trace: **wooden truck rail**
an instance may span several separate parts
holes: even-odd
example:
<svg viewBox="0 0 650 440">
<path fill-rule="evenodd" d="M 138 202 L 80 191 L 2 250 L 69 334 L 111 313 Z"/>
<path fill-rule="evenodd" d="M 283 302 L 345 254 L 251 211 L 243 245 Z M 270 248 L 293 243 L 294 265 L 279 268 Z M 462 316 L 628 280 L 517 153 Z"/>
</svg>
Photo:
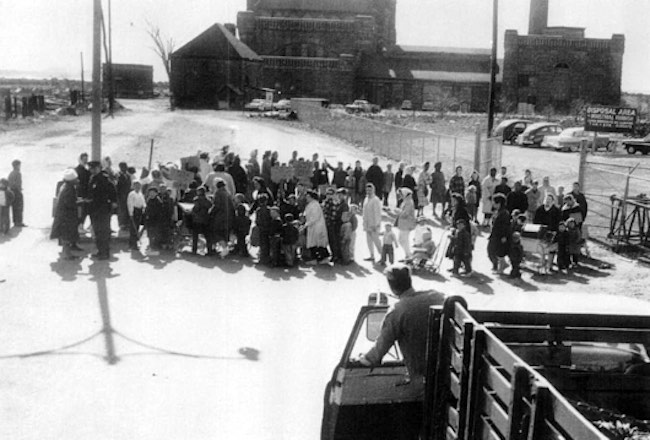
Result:
<svg viewBox="0 0 650 440">
<path fill-rule="evenodd" d="M 606 315 L 468 311 L 462 298 L 455 297 L 447 301 L 442 309 L 434 308 L 430 316 L 429 353 L 425 407 L 424 435 L 430 439 L 513 439 L 603 440 L 608 439 L 567 400 L 567 394 L 580 396 L 598 404 L 615 403 L 620 406 L 632 402 L 646 419 L 650 408 L 650 378 L 617 372 L 575 371 L 571 364 L 571 347 L 562 342 L 635 343 L 650 346 L 650 317 Z"/>
</svg>

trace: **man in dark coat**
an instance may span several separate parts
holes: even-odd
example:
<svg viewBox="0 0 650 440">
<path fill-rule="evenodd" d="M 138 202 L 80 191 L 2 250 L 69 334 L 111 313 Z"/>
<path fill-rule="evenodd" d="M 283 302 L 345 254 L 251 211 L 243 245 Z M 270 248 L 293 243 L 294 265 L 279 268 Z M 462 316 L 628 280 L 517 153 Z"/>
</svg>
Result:
<svg viewBox="0 0 650 440">
<path fill-rule="evenodd" d="M 337 189 L 345 187 L 345 182 L 347 175 L 347 171 L 343 167 L 343 162 L 339 161 L 336 168 L 332 167 L 329 163 L 326 162 L 329 169 L 333 171 L 332 183 Z"/>
<path fill-rule="evenodd" d="M 500 193 L 507 197 L 507 196 L 512 190 L 508 184 L 508 180 L 507 177 L 501 177 L 501 183 L 495 187 L 494 191 L 495 195 L 496 193 Z"/>
<path fill-rule="evenodd" d="M 213 249 L 212 236 L 210 229 L 210 211 L 212 208 L 212 203 L 207 199 L 204 186 L 197 189 L 197 195 L 193 201 L 194 204 L 192 210 L 192 234 L 193 238 L 192 247 L 192 253 L 197 254 L 198 240 L 199 234 L 203 235 L 206 241 L 207 255 L 214 255 L 215 253 L 214 249 Z"/>
<path fill-rule="evenodd" d="M 588 206 L 586 198 L 584 194 L 580 190 L 580 186 L 579 182 L 574 182 L 571 194 L 574 198 L 580 209 L 582 216 L 582 221 L 586 220 L 586 218 L 588 211 Z"/>
<path fill-rule="evenodd" d="M 121 230 L 129 230 L 129 218 L 127 204 L 128 196 L 131 190 L 131 177 L 128 173 L 128 166 L 126 162 L 119 162 L 119 171 L 117 177 L 117 182 L 116 187 L 118 202 L 118 223 Z"/>
<path fill-rule="evenodd" d="M 383 171 L 378 164 L 378 158 L 374 157 L 372 160 L 372 164 L 366 172 L 366 178 L 367 182 L 372 183 L 375 187 L 376 194 L 380 200 L 382 199 L 384 178 Z"/>
<path fill-rule="evenodd" d="M 559 209 L 555 203 L 555 196 L 552 194 L 547 194 L 543 205 L 537 208 L 534 216 L 533 223 L 547 226 L 547 230 L 551 232 L 557 232 L 561 214 Z"/>
<path fill-rule="evenodd" d="M 506 208 L 506 198 L 501 194 L 497 193 L 493 197 L 492 201 L 496 211 L 491 232 L 488 241 L 488 256 L 493 265 L 492 270 L 501 274 L 505 268 L 505 257 L 509 249 L 509 241 L 511 234 L 511 217 Z"/>
<path fill-rule="evenodd" d="M 90 178 L 90 172 L 87 167 L 88 161 L 88 154 L 84 152 L 79 157 L 78 164 L 76 168 L 74 169 L 77 174 L 78 178 L 77 192 L 77 196 L 84 199 L 87 197 Z M 79 225 L 83 227 L 87 214 L 86 207 L 82 205 L 81 208 L 81 214 L 79 220 Z"/>
<path fill-rule="evenodd" d="M 92 161 L 88 163 L 91 175 L 89 183 L 88 194 L 86 201 L 95 237 L 95 241 L 97 248 L 97 253 L 92 256 L 100 260 L 106 260 L 110 258 L 110 251 L 109 246 L 110 242 L 111 228 L 110 224 L 111 214 L 117 202 L 117 198 L 115 186 L 111 182 L 106 172 L 102 170 L 100 161 Z"/>
<path fill-rule="evenodd" d="M 159 251 L 161 247 L 162 228 L 166 225 L 164 204 L 160 196 L 158 187 L 154 185 L 147 188 L 147 197 L 146 206 L 144 214 L 144 223 L 149 241 L 149 255 L 159 255 Z"/>
<path fill-rule="evenodd" d="M 230 233 L 233 229 L 235 211 L 233 202 L 227 191 L 225 182 L 221 179 L 217 179 L 216 186 L 216 191 L 214 195 L 212 210 L 210 212 L 212 230 L 214 241 L 220 245 L 221 249 L 221 257 L 227 256 L 229 252 L 228 244 Z"/>
<path fill-rule="evenodd" d="M 23 218 L 24 202 L 22 188 L 23 190 L 21 168 L 21 160 L 14 160 L 12 163 L 12 170 L 7 177 L 9 189 L 13 192 L 14 198 L 11 207 L 14 226 L 19 227 L 27 227 L 23 222 Z"/>
<path fill-rule="evenodd" d="M 72 252 L 79 238 L 78 229 L 78 205 L 77 192 L 78 178 L 76 172 L 72 169 L 68 169 L 64 172 L 63 179 L 63 183 L 59 190 L 52 228 L 50 238 L 54 239 L 58 239 L 62 247 L 62 257 L 67 260 L 73 260 L 79 258 L 72 254 Z"/>
<path fill-rule="evenodd" d="M 235 156 L 232 165 L 228 168 L 228 172 L 232 177 L 234 182 L 235 188 L 235 193 L 247 194 L 248 186 L 248 178 L 246 172 L 241 165 L 241 161 L 239 156 Z"/>
<path fill-rule="evenodd" d="M 522 189 L 522 185 L 520 181 L 516 181 L 514 185 L 514 190 L 507 195 L 507 206 L 508 211 L 512 212 L 516 209 L 523 213 L 527 212 L 528 208 L 528 197 Z"/>
</svg>

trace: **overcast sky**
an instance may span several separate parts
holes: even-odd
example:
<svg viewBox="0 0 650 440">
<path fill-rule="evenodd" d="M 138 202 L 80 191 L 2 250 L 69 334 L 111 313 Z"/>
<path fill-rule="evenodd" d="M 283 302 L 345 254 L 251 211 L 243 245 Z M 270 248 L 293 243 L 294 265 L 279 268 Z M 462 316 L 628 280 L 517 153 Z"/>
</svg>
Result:
<svg viewBox="0 0 650 440">
<path fill-rule="evenodd" d="M 44 76 L 80 78 L 80 52 L 84 52 L 86 77 L 90 78 L 92 25 L 92 0 L 0 0 L 0 76 L 8 76 L 7 71 Z M 153 64 L 155 80 L 166 80 L 162 65 L 151 49 L 151 42 L 145 32 L 146 21 L 159 25 L 162 30 L 175 39 L 179 47 L 216 22 L 236 22 L 236 12 L 245 9 L 246 0 L 112 0 L 113 38 L 113 60 L 117 63 Z M 587 37 L 610 38 L 613 33 L 625 33 L 626 44 L 623 68 L 623 91 L 650 91 L 650 0 L 550 0 L 549 25 L 560 25 L 585 27 Z M 491 0 L 397 0 L 397 39 L 399 44 L 489 48 L 491 43 L 491 24 L 492 4 Z M 527 33 L 529 0 L 500 0 L 498 48 L 501 57 L 503 52 L 503 37 L 505 29 L 516 29 L 522 34 Z M 109 0 L 103 0 L 105 8 Z"/>
</svg>

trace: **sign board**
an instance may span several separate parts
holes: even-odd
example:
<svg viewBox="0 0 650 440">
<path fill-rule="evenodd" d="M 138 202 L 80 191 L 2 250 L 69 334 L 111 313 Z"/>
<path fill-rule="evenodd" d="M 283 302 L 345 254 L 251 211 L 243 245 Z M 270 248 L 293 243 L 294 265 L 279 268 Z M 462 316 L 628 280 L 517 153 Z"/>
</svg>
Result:
<svg viewBox="0 0 650 440">
<path fill-rule="evenodd" d="M 294 177 L 294 167 L 284 164 L 280 165 L 276 165 L 271 168 L 271 179 L 273 183 L 278 183 L 282 180 L 288 181 Z"/>
<path fill-rule="evenodd" d="M 301 159 L 293 163 L 294 171 L 294 175 L 298 180 L 299 182 L 304 184 L 309 187 L 311 187 L 311 181 L 313 174 L 313 163 L 310 161 L 306 161 Z"/>
<path fill-rule="evenodd" d="M 608 107 L 602 107 L 588 106 L 585 110 L 585 131 L 628 133 L 633 131 L 636 122 L 637 114 L 636 109 L 630 108 Z"/>
<path fill-rule="evenodd" d="M 180 188 L 187 188 L 194 179 L 194 173 L 188 171 L 176 169 L 177 168 L 171 168 L 169 171 L 169 178 L 178 184 Z"/>
<path fill-rule="evenodd" d="M 181 167 L 183 170 L 187 170 L 192 168 L 195 167 L 200 170 L 200 160 L 199 156 L 189 156 L 191 157 L 187 157 L 181 158 Z"/>
</svg>

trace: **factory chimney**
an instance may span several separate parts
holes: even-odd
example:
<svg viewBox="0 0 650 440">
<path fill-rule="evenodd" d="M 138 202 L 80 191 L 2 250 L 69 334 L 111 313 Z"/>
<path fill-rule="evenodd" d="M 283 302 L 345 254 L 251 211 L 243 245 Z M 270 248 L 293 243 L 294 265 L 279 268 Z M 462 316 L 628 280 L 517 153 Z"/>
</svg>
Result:
<svg viewBox="0 0 650 440">
<path fill-rule="evenodd" d="M 548 0 L 530 0 L 530 5 L 529 28 L 528 35 L 537 35 L 542 34 L 544 30 L 548 24 Z"/>
</svg>

